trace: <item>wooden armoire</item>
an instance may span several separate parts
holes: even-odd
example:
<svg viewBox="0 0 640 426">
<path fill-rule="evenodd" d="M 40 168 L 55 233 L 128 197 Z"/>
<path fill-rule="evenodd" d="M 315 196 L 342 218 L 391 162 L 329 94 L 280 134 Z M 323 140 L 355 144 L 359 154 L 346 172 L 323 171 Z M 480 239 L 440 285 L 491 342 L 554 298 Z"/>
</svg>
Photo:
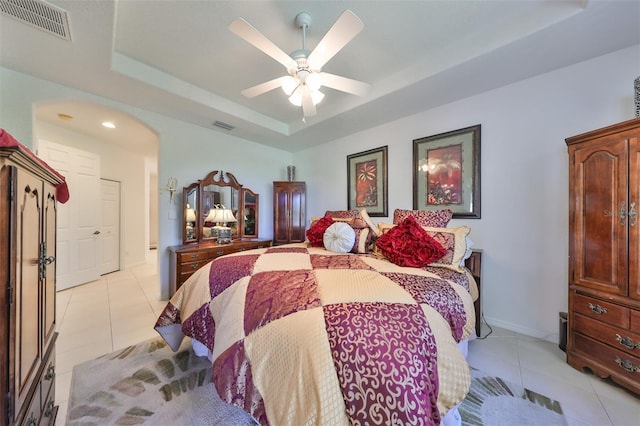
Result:
<svg viewBox="0 0 640 426">
<path fill-rule="evenodd" d="M 56 186 L 63 182 L 60 177 L 44 166 L 29 152 L 20 147 L 0 147 L 0 274 L 0 372 L 0 389 L 3 399 L 0 405 L 1 424 L 39 425 L 53 424 L 57 413 L 55 402 L 55 386 L 56 294 L 55 290 L 56 260 Z"/>
<path fill-rule="evenodd" d="M 566 139 L 569 155 L 569 310 L 567 362 L 576 369 L 587 368 L 600 377 L 608 377 L 627 389 L 640 394 L 640 218 L 638 213 L 640 201 L 640 118 L 627 121 Z"/>
<path fill-rule="evenodd" d="M 274 236 L 273 245 L 300 242 L 304 242 L 306 237 L 305 233 L 306 229 L 306 186 L 305 182 L 280 181 L 273 182 L 274 198 Z"/>
</svg>

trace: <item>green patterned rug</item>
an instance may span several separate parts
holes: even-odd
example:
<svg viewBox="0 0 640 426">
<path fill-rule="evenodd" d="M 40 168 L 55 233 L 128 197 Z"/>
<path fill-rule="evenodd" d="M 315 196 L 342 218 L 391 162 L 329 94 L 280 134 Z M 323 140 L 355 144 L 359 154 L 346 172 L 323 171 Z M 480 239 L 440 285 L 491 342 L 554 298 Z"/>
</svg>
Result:
<svg viewBox="0 0 640 426">
<path fill-rule="evenodd" d="M 204 358 L 195 356 L 187 339 L 178 352 L 173 352 L 159 337 L 75 366 L 73 370 L 70 395 L 66 421 L 66 425 L 135 425 L 139 424 L 176 425 L 256 425 L 251 417 L 239 409 L 222 402 L 219 398 L 211 381 L 211 364 Z M 463 425 L 485 426 L 508 425 L 566 425 L 560 403 L 497 377 L 486 376 L 480 371 L 472 369 L 473 380 L 469 394 L 460 407 Z"/>
</svg>

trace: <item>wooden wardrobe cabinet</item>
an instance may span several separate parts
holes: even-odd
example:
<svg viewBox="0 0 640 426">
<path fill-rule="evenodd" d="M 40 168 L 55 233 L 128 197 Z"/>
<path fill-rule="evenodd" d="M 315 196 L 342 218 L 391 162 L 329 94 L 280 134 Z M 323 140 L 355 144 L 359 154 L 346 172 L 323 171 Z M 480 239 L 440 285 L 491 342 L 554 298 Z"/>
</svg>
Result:
<svg viewBox="0 0 640 426">
<path fill-rule="evenodd" d="M 273 241 L 274 245 L 281 244 L 299 242 L 304 242 L 306 238 L 305 232 L 306 228 L 305 218 L 306 210 L 306 184 L 303 182 L 282 181 L 273 183 L 274 189 L 274 237 Z"/>
<path fill-rule="evenodd" d="M 61 179 L 20 148 L 0 148 L 0 286 L 0 389 L 3 398 L 0 408 L 2 424 L 21 424 L 30 425 L 54 423 L 57 411 L 55 404 L 55 383 L 56 297 L 55 286 L 56 264 L 56 198 L 55 185 L 62 183 Z"/>
<path fill-rule="evenodd" d="M 601 377 L 608 377 L 627 389 L 640 394 L 640 220 L 638 213 L 640 198 L 640 117 L 628 121 L 566 139 L 569 155 L 569 330 L 567 352 L 567 363 L 578 369 L 588 368 Z"/>
</svg>

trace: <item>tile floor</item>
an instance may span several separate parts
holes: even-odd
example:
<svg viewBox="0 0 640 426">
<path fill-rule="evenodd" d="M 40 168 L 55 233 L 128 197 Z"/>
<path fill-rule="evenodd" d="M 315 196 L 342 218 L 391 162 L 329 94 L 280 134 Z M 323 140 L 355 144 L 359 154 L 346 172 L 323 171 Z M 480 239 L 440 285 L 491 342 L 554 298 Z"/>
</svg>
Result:
<svg viewBox="0 0 640 426">
<path fill-rule="evenodd" d="M 152 328 L 156 318 L 167 302 L 158 301 L 158 288 L 157 269 L 153 258 L 147 264 L 103 276 L 100 280 L 77 287 L 59 292 L 57 302 L 57 316 L 59 336 L 56 349 L 57 364 L 56 397 L 59 409 L 56 425 L 64 425 L 72 371 L 74 365 L 158 335 Z M 556 344 L 529 337 L 510 331 L 493 327 L 493 332 L 486 339 L 469 342 L 469 361 L 472 366 L 488 373 L 493 374 L 559 401 L 570 425 L 606 426 L 640 426 L 640 399 L 618 387 L 587 374 L 576 371 L 565 363 L 564 354 Z M 489 331 L 484 324 L 483 336 Z"/>
</svg>

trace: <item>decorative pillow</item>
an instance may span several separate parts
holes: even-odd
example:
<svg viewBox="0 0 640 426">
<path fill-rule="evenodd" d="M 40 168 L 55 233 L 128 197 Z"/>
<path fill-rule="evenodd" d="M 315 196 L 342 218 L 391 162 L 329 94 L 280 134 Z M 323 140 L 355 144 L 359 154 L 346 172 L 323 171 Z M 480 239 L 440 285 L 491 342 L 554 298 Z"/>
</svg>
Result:
<svg viewBox="0 0 640 426">
<path fill-rule="evenodd" d="M 433 262 L 430 266 L 438 266 L 453 270 L 457 272 L 465 272 L 463 264 L 467 250 L 467 238 L 470 232 L 470 228 L 466 226 L 459 226 L 461 227 L 449 228 L 422 227 L 428 234 L 442 245 L 446 251 L 445 255 Z"/>
<path fill-rule="evenodd" d="M 444 256 L 446 252 L 442 245 L 428 234 L 417 222 L 413 216 L 409 216 L 404 221 L 390 229 L 386 233 L 379 237 L 376 243 L 377 248 L 392 262 L 400 266 L 415 267 L 423 267 L 428 265 Z"/>
<path fill-rule="evenodd" d="M 373 241 L 373 234 L 370 227 L 360 215 L 354 218 L 347 222 L 353 229 L 355 233 L 355 242 L 351 251 L 353 253 L 369 253 L 371 244 Z"/>
<path fill-rule="evenodd" d="M 351 251 L 354 246 L 356 235 L 354 229 L 349 224 L 342 222 L 335 222 L 328 227 L 324 233 L 323 240 L 325 248 L 330 251 L 338 253 L 347 253 Z"/>
<path fill-rule="evenodd" d="M 400 224 L 406 217 L 411 216 L 415 217 L 417 221 L 421 226 L 436 227 L 447 227 L 447 226 L 453 215 L 453 211 L 449 209 L 444 209 L 432 211 L 415 210 L 395 209 L 393 219 L 393 224 Z"/>
<path fill-rule="evenodd" d="M 372 221 L 366 210 L 367 209 L 361 209 L 359 212 L 359 216 L 365 221 L 370 228 L 372 233 L 374 234 L 374 237 L 378 237 L 380 235 L 378 229 L 377 225 Z"/>
<path fill-rule="evenodd" d="M 358 216 L 359 211 L 357 210 L 339 210 L 337 211 L 327 211 L 325 212 L 325 216 L 330 216 L 334 219 L 339 218 L 344 219 L 353 218 L 357 216 Z"/>
<path fill-rule="evenodd" d="M 310 228 L 306 232 L 306 236 L 309 242 L 312 247 L 323 247 L 323 240 L 326 229 L 334 223 L 333 219 L 329 216 L 324 216 L 311 224 Z"/>
</svg>

